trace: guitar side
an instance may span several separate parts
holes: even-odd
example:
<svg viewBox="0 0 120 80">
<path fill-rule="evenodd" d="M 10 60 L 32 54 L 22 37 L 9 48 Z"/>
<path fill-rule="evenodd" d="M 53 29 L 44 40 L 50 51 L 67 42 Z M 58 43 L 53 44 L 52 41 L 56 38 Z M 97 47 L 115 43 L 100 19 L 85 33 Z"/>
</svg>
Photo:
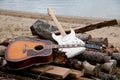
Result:
<svg viewBox="0 0 120 80">
<path fill-rule="evenodd" d="M 7 49 L 5 55 L 6 60 L 8 61 L 8 65 L 10 68 L 17 69 L 22 69 L 33 65 L 42 64 L 50 63 L 51 62 L 53 57 L 52 54 L 52 49 L 44 49 L 45 44 L 46 45 L 48 45 L 53 44 L 49 41 L 45 40 L 38 41 L 26 40 L 15 40 L 17 41 L 13 41 L 12 44 L 11 42 Z M 39 48 L 39 47 L 36 46 L 43 46 Z"/>
</svg>

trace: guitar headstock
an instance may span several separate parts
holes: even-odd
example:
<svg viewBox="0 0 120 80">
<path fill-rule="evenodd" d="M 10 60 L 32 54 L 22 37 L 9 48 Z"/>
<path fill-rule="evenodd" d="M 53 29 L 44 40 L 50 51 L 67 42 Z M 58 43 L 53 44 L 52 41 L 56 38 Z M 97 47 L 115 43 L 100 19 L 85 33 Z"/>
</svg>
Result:
<svg viewBox="0 0 120 80">
<path fill-rule="evenodd" d="M 54 12 L 53 8 L 49 7 L 48 10 L 48 14 L 50 15 L 54 14 Z"/>
</svg>

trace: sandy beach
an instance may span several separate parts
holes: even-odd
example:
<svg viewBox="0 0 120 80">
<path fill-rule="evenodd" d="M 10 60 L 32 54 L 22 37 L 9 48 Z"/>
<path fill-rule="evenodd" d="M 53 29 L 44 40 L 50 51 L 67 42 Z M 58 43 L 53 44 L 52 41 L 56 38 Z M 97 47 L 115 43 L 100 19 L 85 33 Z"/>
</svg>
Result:
<svg viewBox="0 0 120 80">
<path fill-rule="evenodd" d="M 32 34 L 31 29 L 30 31 L 30 26 L 32 26 L 38 19 L 41 20 L 42 20 L 50 24 L 55 25 L 53 21 L 51 21 L 52 19 L 46 14 L 35 13 L 23 12 L 7 10 L 0 9 L 0 42 L 4 41 L 7 38 L 14 38 L 27 36 L 31 36 Z M 114 25 L 115 26 L 107 26 L 103 28 L 97 29 L 87 32 L 86 33 L 91 35 L 93 37 L 98 38 L 102 37 L 103 38 L 108 38 L 108 42 L 116 47 L 120 52 L 120 25 Z M 65 16 L 61 16 L 57 15 L 57 17 L 64 29 L 75 28 L 80 27 L 84 27 L 88 25 L 96 23 L 105 21 L 106 20 L 110 20 L 108 19 L 89 18 L 79 17 Z M 119 24 L 120 24 L 120 22 L 118 19 Z"/>
<path fill-rule="evenodd" d="M 30 26 L 34 24 L 36 20 L 40 19 L 52 24 L 53 25 L 55 24 L 51 21 L 48 20 L 52 20 L 48 16 L 47 14 L 33 13 L 24 12 L 14 11 L 4 10 L 0 9 L 0 42 L 1 42 L 7 38 L 13 38 L 23 36 L 28 36 L 32 35 L 31 31 L 30 30 Z M 109 43 L 110 43 L 119 48 L 120 48 L 120 26 L 116 25 L 114 26 L 108 26 L 103 28 L 97 29 L 87 32 L 89 34 L 93 36 L 91 37 L 99 37 L 108 38 Z M 62 16 L 57 16 L 58 19 L 61 23 L 64 28 L 70 28 L 70 27 L 74 28 L 79 27 L 83 27 L 89 24 L 91 24 L 99 22 L 106 20 L 107 19 L 89 18 L 78 17 Z"/>
</svg>

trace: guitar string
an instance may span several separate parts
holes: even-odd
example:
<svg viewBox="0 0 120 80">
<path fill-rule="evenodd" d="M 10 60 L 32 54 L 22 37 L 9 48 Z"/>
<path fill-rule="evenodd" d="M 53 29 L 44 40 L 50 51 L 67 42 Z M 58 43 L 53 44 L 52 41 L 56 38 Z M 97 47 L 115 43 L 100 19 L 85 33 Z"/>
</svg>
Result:
<svg viewBox="0 0 120 80">
<path fill-rule="evenodd" d="M 73 48 L 80 47 L 84 47 L 86 45 L 82 44 L 67 44 L 65 45 L 49 45 L 43 46 L 45 50 L 46 49 L 59 48 Z"/>
</svg>

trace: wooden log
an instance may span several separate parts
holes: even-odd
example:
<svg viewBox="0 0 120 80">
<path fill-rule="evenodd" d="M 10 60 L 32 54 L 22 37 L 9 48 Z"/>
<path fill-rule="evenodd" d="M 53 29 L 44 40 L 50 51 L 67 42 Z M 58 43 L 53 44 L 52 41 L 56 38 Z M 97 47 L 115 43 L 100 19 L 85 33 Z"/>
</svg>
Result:
<svg viewBox="0 0 120 80">
<path fill-rule="evenodd" d="M 6 65 L 7 63 L 7 61 L 2 57 L 0 57 L 0 67 L 2 67 Z"/>
<path fill-rule="evenodd" d="M 11 41 L 13 39 L 9 38 L 5 38 L 7 39 L 5 40 L 4 41 L 0 43 L 1 46 L 8 46 L 8 45 Z"/>
<path fill-rule="evenodd" d="M 77 60 L 78 59 L 75 59 L 71 58 L 73 59 L 68 59 L 67 63 L 66 61 L 66 66 L 69 68 L 73 69 L 82 70 L 82 62 Z"/>
<path fill-rule="evenodd" d="M 24 40 L 22 39 L 27 40 L 32 40 L 30 39 L 35 40 L 39 40 L 41 39 L 37 36 L 25 36 L 27 37 L 23 37 L 11 38 L 6 38 L 2 43 L 1 41 L 0 46 L 6 46 L 6 48 L 9 44 L 10 43 L 15 40 Z"/>
<path fill-rule="evenodd" d="M 106 62 L 102 65 L 101 66 L 101 71 L 109 74 L 114 74 L 116 72 L 117 62 L 118 61 L 112 59 L 108 62 Z"/>
<path fill-rule="evenodd" d="M 0 57 L 4 57 L 6 48 L 5 46 L 0 46 Z"/>
<path fill-rule="evenodd" d="M 117 64 L 120 65 L 120 53 L 119 52 L 117 53 L 113 53 L 111 54 L 111 58 L 117 60 Z"/>
<path fill-rule="evenodd" d="M 99 76 L 98 77 L 102 80 L 117 80 L 117 77 L 114 75 L 102 72 L 99 72 Z"/>
<path fill-rule="evenodd" d="M 114 53 L 118 53 L 119 52 L 117 48 L 115 47 L 110 47 L 112 48 L 106 47 L 103 51 L 104 53 L 108 53 L 110 55 Z"/>
<path fill-rule="evenodd" d="M 99 66 L 101 65 L 92 65 L 86 61 L 85 60 L 82 64 L 82 66 L 84 70 L 85 75 L 92 76 L 93 76 L 97 77 L 99 72 L 100 72 L 101 67 Z"/>
<path fill-rule="evenodd" d="M 82 28 L 78 28 L 74 29 L 75 31 L 75 33 L 83 33 L 96 29 L 103 28 L 103 27 L 117 25 L 118 24 L 116 19 L 112 19 L 114 20 L 110 20 L 101 22 L 95 24 L 91 24 L 86 26 Z M 64 32 L 69 33 L 70 33 L 70 30 L 68 30 Z M 59 32 L 55 33 L 58 34 L 59 34 Z"/>
<path fill-rule="evenodd" d="M 95 43 L 96 44 L 108 46 L 108 39 L 106 38 L 92 38 L 87 41 L 90 43 Z"/>
<path fill-rule="evenodd" d="M 84 34 L 76 34 L 76 37 L 84 41 L 87 41 L 91 39 L 93 37 L 91 35 L 83 33 Z"/>
<path fill-rule="evenodd" d="M 117 20 L 115 19 L 107 21 L 106 21 L 94 24 L 92 24 L 82 28 L 76 29 L 75 30 L 76 33 L 82 33 L 92 30 L 97 29 L 108 26 L 117 25 Z"/>
<path fill-rule="evenodd" d="M 52 63 L 56 65 L 65 65 L 68 60 L 67 56 L 64 54 L 66 53 L 55 49 L 53 51 L 53 59 Z"/>
<path fill-rule="evenodd" d="M 110 59 L 111 61 L 111 56 L 109 56 L 106 54 L 99 52 L 89 51 L 85 51 L 85 52 L 77 57 L 78 60 L 86 60 L 90 62 L 99 63 L 104 63 L 109 61 Z"/>
</svg>

